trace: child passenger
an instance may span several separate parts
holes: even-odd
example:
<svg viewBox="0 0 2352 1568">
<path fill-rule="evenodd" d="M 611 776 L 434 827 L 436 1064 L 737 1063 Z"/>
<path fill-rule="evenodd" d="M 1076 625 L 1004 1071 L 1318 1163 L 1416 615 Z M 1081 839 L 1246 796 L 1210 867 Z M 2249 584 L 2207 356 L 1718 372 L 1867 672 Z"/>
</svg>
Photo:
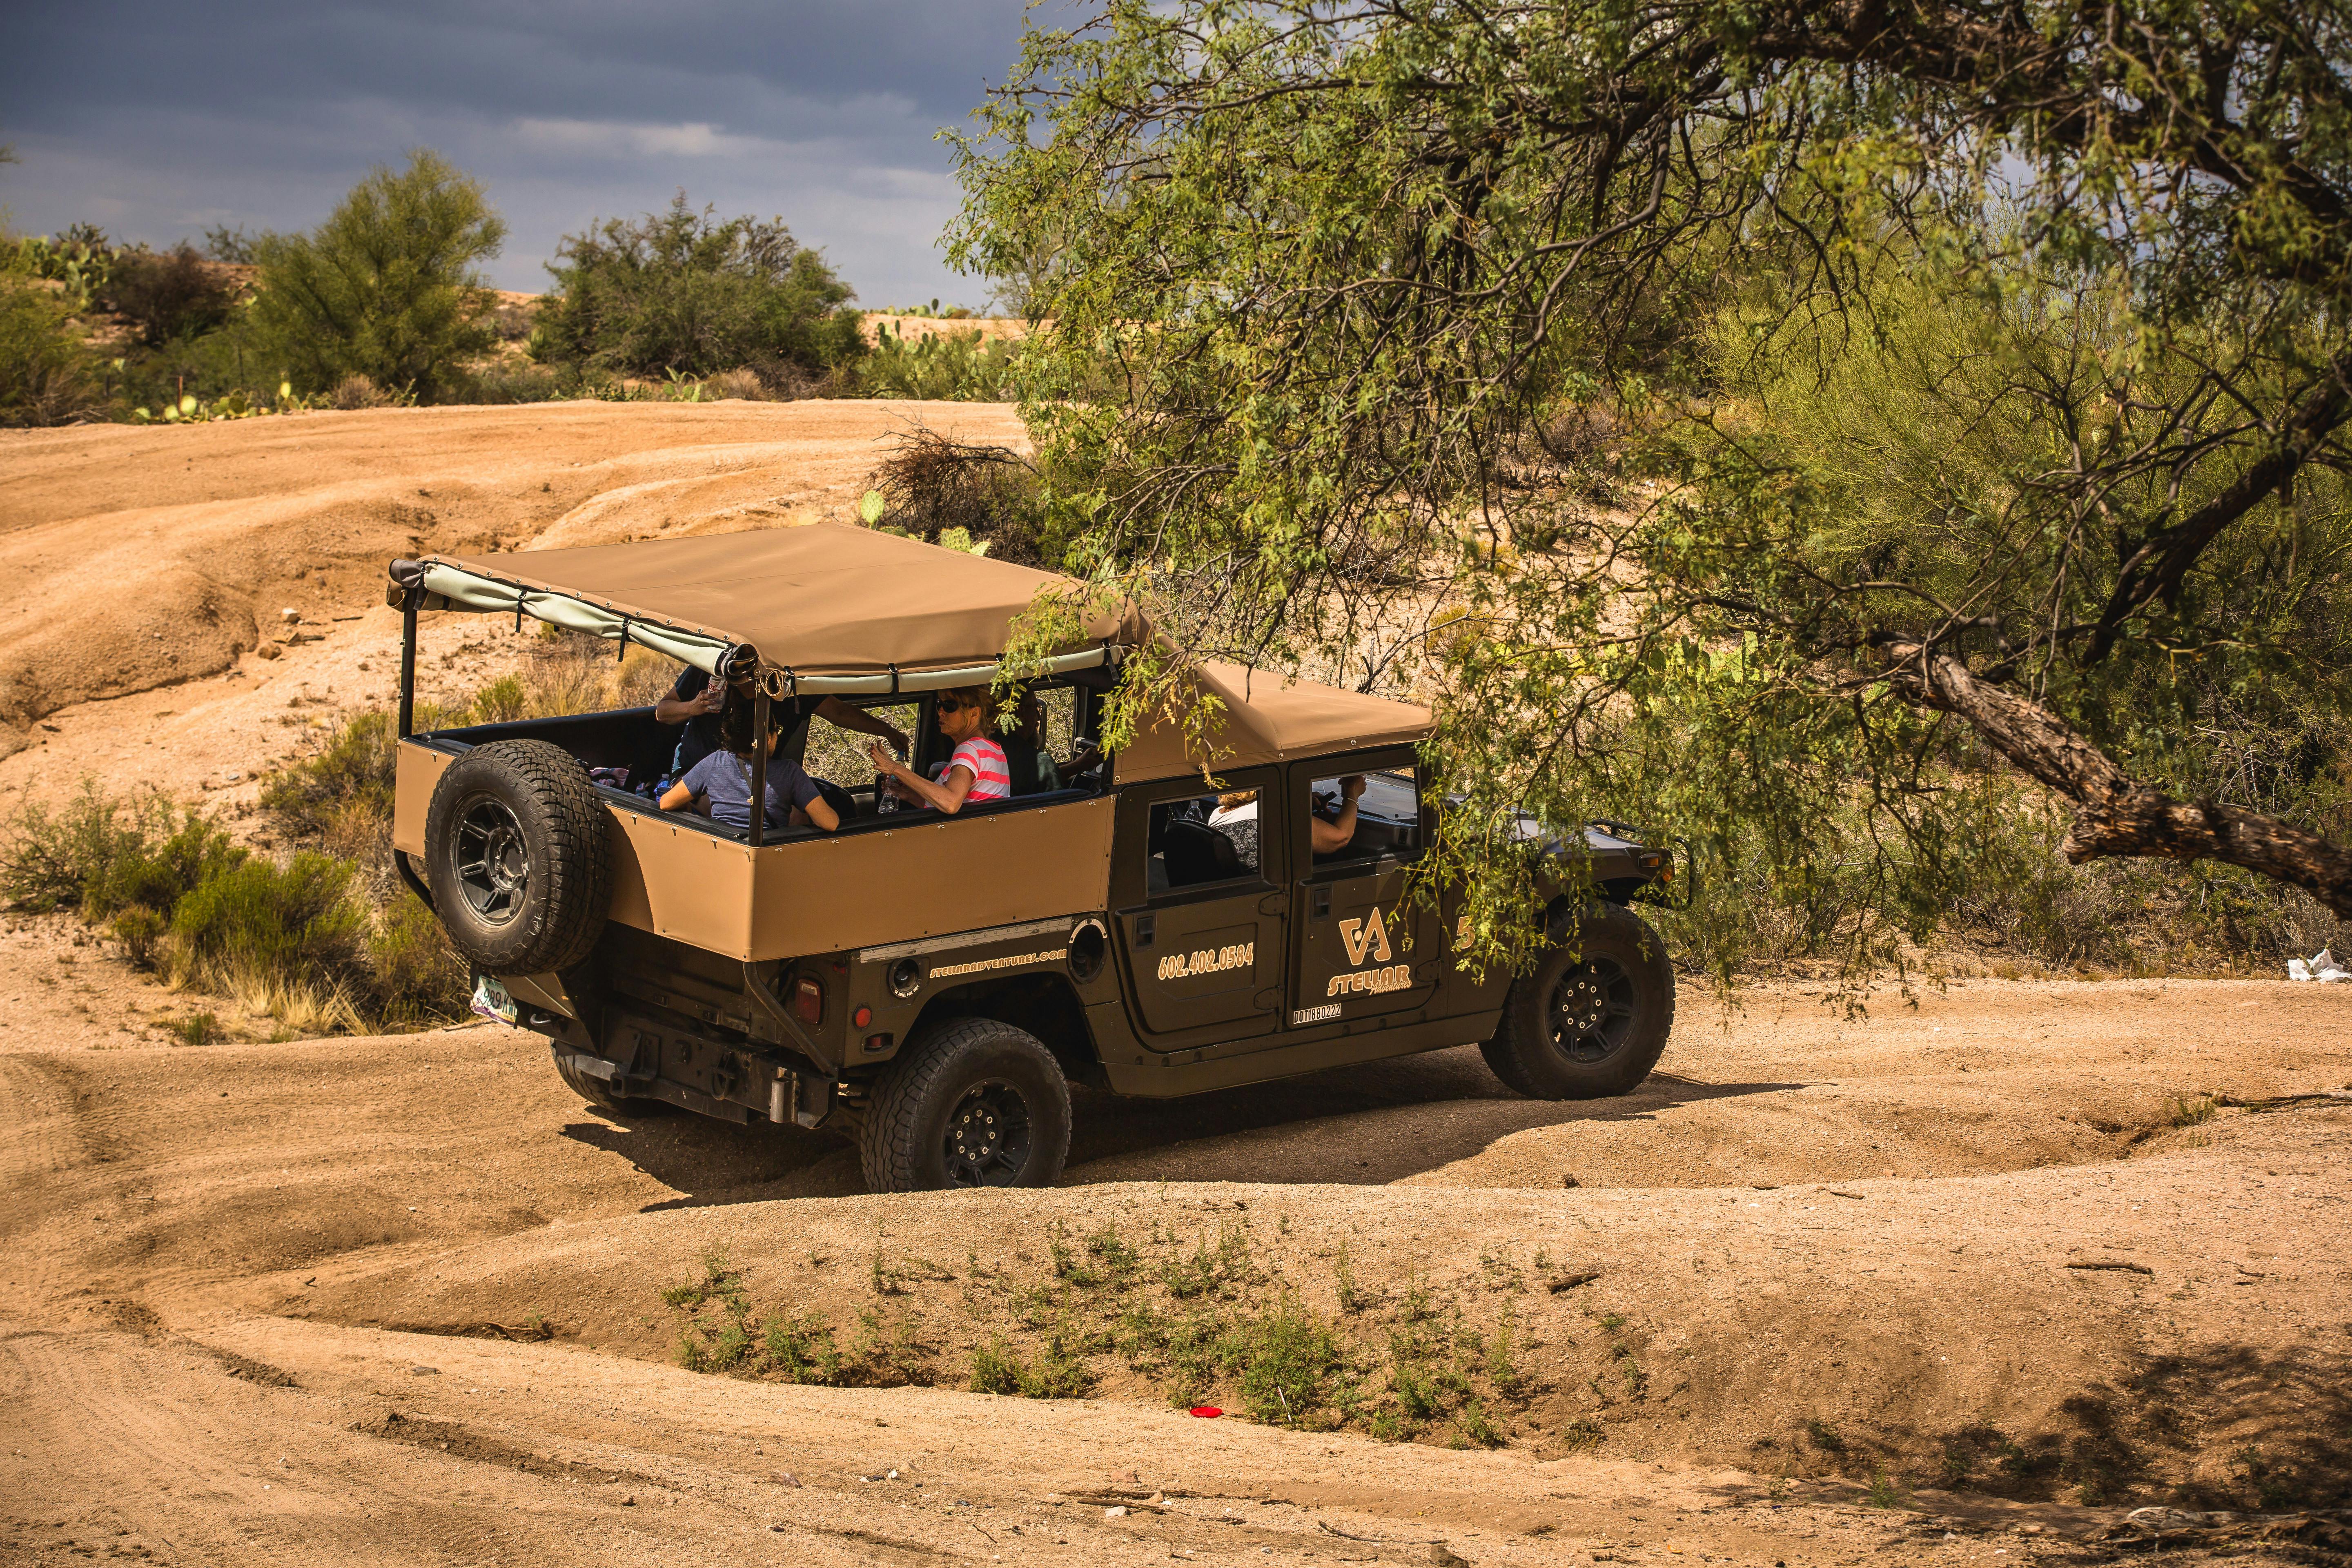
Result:
<svg viewBox="0 0 2352 1568">
<path fill-rule="evenodd" d="M 750 827 L 753 755 L 751 707 L 746 703 L 727 707 L 720 726 L 719 747 L 696 763 L 660 799 L 661 809 L 673 812 L 691 806 L 719 823 L 741 829 Z M 772 755 L 782 732 L 772 710 L 764 743 L 770 754 L 765 779 L 767 800 L 763 821 L 767 826 L 812 826 L 829 833 L 840 827 L 839 818 L 809 775 L 791 761 Z"/>
<path fill-rule="evenodd" d="M 868 751 L 885 783 L 899 799 L 954 815 L 967 800 L 981 801 L 1011 798 L 1010 768 L 1003 749 L 988 735 L 990 714 L 987 689 L 976 687 L 941 690 L 935 704 L 938 727 L 956 747 L 936 782 L 926 779 L 887 754 L 878 742 Z"/>
</svg>

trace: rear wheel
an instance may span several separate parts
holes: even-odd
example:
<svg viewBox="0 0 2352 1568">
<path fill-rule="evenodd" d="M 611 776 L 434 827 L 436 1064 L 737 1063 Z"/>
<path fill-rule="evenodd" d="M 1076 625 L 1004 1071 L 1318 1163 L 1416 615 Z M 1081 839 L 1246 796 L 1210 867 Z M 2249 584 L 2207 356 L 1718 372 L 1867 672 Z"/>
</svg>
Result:
<svg viewBox="0 0 2352 1568">
<path fill-rule="evenodd" d="M 1496 1035 L 1481 1047 L 1487 1063 L 1506 1085 L 1528 1097 L 1561 1100 L 1609 1097 L 1629 1092 L 1642 1082 L 1661 1055 L 1673 1023 L 1674 978 L 1662 940 L 1630 910 L 1602 904 L 1559 939 L 1530 974 L 1514 980 L 1507 994 Z"/>
<path fill-rule="evenodd" d="M 1067 1081 L 1052 1054 L 1035 1037 L 1010 1024 L 984 1017 L 950 1020 L 916 1039 L 877 1083 L 859 1133 L 862 1174 L 870 1192 L 896 1192 L 980 1186 L 1035 1187 L 1049 1184 L 1062 1171 L 1069 1145 L 1071 1117 Z"/>
</svg>

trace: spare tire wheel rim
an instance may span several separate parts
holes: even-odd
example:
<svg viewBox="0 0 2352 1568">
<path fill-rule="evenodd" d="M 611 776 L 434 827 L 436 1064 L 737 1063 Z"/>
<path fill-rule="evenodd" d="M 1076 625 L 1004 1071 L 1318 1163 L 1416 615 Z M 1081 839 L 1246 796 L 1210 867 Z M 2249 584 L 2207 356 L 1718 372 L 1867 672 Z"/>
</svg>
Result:
<svg viewBox="0 0 2352 1568">
<path fill-rule="evenodd" d="M 1635 1013 L 1634 988 L 1631 975 L 1612 958 L 1594 954 L 1566 972 L 1553 986 L 1546 1021 L 1553 1047 L 1573 1063 L 1591 1064 L 1602 1061 L 1621 1048 L 1632 1034 Z"/>
<path fill-rule="evenodd" d="M 490 796 L 478 796 L 465 803 L 455 837 L 453 859 L 462 896 L 474 915 L 487 925 L 504 926 L 517 917 L 528 894 L 531 869 L 529 846 L 519 819 L 506 803 Z"/>
<path fill-rule="evenodd" d="M 949 1115 L 944 1140 L 948 1180 L 951 1186 L 1008 1186 L 1017 1180 L 1028 1163 L 1033 1142 L 1030 1110 L 1021 1090 L 1003 1079 L 991 1079 L 967 1089 Z"/>
</svg>

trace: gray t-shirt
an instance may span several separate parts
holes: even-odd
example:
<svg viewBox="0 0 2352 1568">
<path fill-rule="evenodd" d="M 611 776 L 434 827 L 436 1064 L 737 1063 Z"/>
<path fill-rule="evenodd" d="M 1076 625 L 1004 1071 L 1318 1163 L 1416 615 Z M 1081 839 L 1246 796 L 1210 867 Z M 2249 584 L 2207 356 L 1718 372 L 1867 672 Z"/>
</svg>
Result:
<svg viewBox="0 0 2352 1568">
<path fill-rule="evenodd" d="M 712 820 L 737 828 L 749 828 L 751 761 L 721 749 L 709 753 L 694 765 L 680 781 L 706 802 Z M 805 806 L 822 796 L 815 784 L 804 771 L 786 758 L 770 758 L 765 779 L 767 796 L 766 825 L 775 826 L 787 823 L 792 806 Z"/>
</svg>

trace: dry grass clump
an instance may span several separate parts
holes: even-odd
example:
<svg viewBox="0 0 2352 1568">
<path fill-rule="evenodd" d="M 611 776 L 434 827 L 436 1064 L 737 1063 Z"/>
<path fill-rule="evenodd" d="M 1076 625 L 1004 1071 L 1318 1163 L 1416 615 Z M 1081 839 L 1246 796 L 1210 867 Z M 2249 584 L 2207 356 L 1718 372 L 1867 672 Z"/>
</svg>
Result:
<svg viewBox="0 0 2352 1568">
<path fill-rule="evenodd" d="M 336 410 L 352 411 L 393 406 L 398 400 L 380 387 L 368 375 L 353 373 L 339 380 L 327 395 L 327 404 Z"/>
</svg>

